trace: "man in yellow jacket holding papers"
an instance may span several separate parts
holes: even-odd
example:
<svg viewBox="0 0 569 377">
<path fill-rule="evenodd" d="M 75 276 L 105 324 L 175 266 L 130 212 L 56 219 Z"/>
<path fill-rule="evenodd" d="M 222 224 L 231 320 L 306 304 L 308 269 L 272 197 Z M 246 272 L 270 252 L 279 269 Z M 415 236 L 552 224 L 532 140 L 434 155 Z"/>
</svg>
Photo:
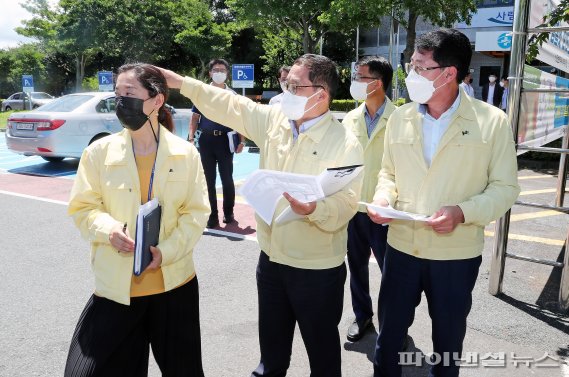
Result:
<svg viewBox="0 0 569 377">
<path fill-rule="evenodd" d="M 425 293 L 432 322 L 433 351 L 437 355 L 430 360 L 432 376 L 458 377 L 462 346 L 466 331 L 466 320 L 472 304 L 472 290 L 477 279 L 484 239 L 484 227 L 504 214 L 514 203 L 520 191 L 517 181 L 517 165 L 513 136 L 507 118 L 501 110 L 469 96 L 458 86 L 468 71 L 472 52 L 469 38 L 454 29 L 440 29 L 418 37 L 405 82 L 412 102 L 395 110 L 387 123 L 385 150 L 373 203 L 382 206 L 392 205 L 397 210 L 431 216 L 427 221 L 391 220 L 369 210 L 370 216 L 376 223 L 390 223 L 379 298 L 380 328 L 374 359 L 374 377 L 401 376 L 401 350 L 416 307 Z"/>
<path fill-rule="evenodd" d="M 284 376 L 289 366 L 295 326 L 298 322 L 307 351 L 311 367 L 310 376 L 341 376 L 340 343 L 338 325 L 342 314 L 344 285 L 346 276 L 345 258 L 348 222 L 356 212 L 362 178 L 358 178 L 342 190 L 318 202 L 301 203 L 285 193 L 275 212 L 277 217 L 288 205 L 303 218 L 277 225 L 274 220 L 269 225 L 257 216 L 257 236 L 261 250 L 257 271 L 257 280 L 259 304 L 259 335 L 261 359 L 252 376 Z M 363 164 L 363 158 L 361 146 L 355 136 L 338 122 L 329 111 L 329 104 L 337 89 L 338 77 L 336 65 L 324 56 L 306 54 L 295 61 L 287 78 L 286 89 L 280 107 L 257 104 L 242 96 L 235 96 L 191 78 L 184 78 L 170 71 L 163 70 L 170 86 L 179 89 L 209 118 L 219 123 L 231 125 L 239 133 L 254 141 L 260 148 L 260 168 L 287 172 L 316 175 L 328 168 Z"/>
</svg>

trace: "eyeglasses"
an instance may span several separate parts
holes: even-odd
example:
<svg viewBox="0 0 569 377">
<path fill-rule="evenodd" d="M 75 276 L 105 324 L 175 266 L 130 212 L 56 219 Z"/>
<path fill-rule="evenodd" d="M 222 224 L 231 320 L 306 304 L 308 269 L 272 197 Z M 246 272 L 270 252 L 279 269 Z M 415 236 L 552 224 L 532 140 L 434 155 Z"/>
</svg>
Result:
<svg viewBox="0 0 569 377">
<path fill-rule="evenodd" d="M 362 76 L 356 73 L 354 73 L 351 78 L 353 82 L 354 81 L 360 81 L 364 79 L 378 80 L 380 79 L 376 77 L 366 76 Z"/>
<path fill-rule="evenodd" d="M 291 93 L 291 94 L 296 95 L 298 88 L 314 87 L 325 88 L 321 85 L 300 85 L 288 83 L 287 81 L 283 81 L 285 90 Z"/>
<path fill-rule="evenodd" d="M 417 74 L 421 75 L 426 72 L 429 71 L 436 69 L 445 68 L 450 66 L 447 66 L 426 67 L 415 66 L 414 64 L 410 63 L 406 63 L 405 68 L 406 73 L 409 74 L 413 69 Z"/>
</svg>

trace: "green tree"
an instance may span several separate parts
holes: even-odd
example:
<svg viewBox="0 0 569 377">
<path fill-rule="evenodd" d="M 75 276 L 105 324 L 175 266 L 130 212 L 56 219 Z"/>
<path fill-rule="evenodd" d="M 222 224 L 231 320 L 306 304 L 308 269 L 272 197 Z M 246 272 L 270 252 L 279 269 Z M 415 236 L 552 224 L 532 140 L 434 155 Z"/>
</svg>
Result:
<svg viewBox="0 0 569 377">
<path fill-rule="evenodd" d="M 206 70 L 206 65 L 211 59 L 219 57 L 227 57 L 232 40 L 232 36 L 239 32 L 241 28 L 237 23 L 231 21 L 231 17 L 215 7 L 223 6 L 214 2 L 211 6 L 202 1 L 184 1 L 177 5 L 177 9 L 173 21 L 178 27 L 178 31 L 174 37 L 175 42 L 180 45 L 185 53 L 199 63 L 199 68 L 192 72 L 195 76 L 203 78 Z"/>
<path fill-rule="evenodd" d="M 560 4 L 549 14 L 544 17 L 543 23 L 538 26 L 540 27 L 550 27 L 558 25 L 563 22 L 569 23 L 569 0 L 561 0 Z M 529 63 L 537 57 L 539 49 L 544 42 L 549 39 L 550 33 L 542 32 L 532 35 L 528 42 L 528 47 L 526 57 L 526 61 Z"/>
<path fill-rule="evenodd" d="M 5 50 L 0 50 L 0 68 L 4 74 L 0 78 L 0 97 L 7 96 L 15 92 L 22 90 L 22 75 L 33 75 L 34 79 L 34 87 L 36 91 L 42 91 L 47 90 L 45 64 L 45 55 L 33 44 L 24 44 L 18 47 Z"/>
<path fill-rule="evenodd" d="M 399 21 L 407 30 L 406 47 L 403 52 L 404 58 L 404 62 L 409 62 L 410 58 L 413 53 L 416 36 L 416 24 L 419 17 L 420 17 L 435 25 L 443 27 L 451 27 L 454 23 L 463 21 L 469 23 L 471 19 L 472 13 L 476 11 L 476 0 L 439 0 L 435 2 L 410 0 L 394 0 L 391 5 L 395 19 Z"/>
<path fill-rule="evenodd" d="M 227 4 L 233 9 L 241 20 L 248 23 L 267 37 L 271 36 L 280 36 L 284 42 L 291 44 L 298 44 L 304 53 L 314 53 L 322 36 L 331 31 L 349 32 L 359 25 L 363 27 L 377 24 L 380 16 L 386 13 L 385 3 L 374 0 L 363 0 L 356 2 L 349 0 L 292 0 L 288 1 L 272 0 L 227 0 Z"/>
<path fill-rule="evenodd" d="M 140 61 L 167 65 L 176 69 L 186 67 L 196 61 L 206 60 L 208 55 L 219 54 L 226 51 L 233 31 L 233 26 L 215 21 L 208 0 L 164 0 L 160 1 L 138 0 L 124 0 L 119 3 L 112 0 L 61 0 L 56 8 L 51 8 L 46 0 L 28 0 L 24 5 L 34 16 L 31 20 L 23 22 L 24 26 L 16 30 L 21 34 L 38 39 L 46 52 L 64 54 L 74 61 L 76 90 L 81 90 L 81 85 L 89 67 L 98 65 L 95 59 L 109 62 Z"/>
</svg>

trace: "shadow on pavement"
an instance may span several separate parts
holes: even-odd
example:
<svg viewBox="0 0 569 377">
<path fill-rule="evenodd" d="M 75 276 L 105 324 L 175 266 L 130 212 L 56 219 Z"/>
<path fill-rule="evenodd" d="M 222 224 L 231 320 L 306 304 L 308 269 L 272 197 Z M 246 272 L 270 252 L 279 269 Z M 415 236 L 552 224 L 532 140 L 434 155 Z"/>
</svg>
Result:
<svg viewBox="0 0 569 377">
<path fill-rule="evenodd" d="M 248 235 L 252 234 L 256 232 L 256 229 L 253 228 L 249 225 L 243 227 L 239 225 L 239 221 L 235 219 L 235 221 L 229 224 L 224 224 L 220 227 L 219 227 L 215 229 L 220 229 L 228 232 L 237 233 L 243 235 Z"/>
<path fill-rule="evenodd" d="M 569 335 L 569 313 L 562 312 L 559 306 L 558 299 L 562 270 L 561 268 L 552 268 L 551 273 L 542 291 L 535 304 L 527 303 L 502 293 L 496 297 L 497 298 L 556 329 L 557 329 Z M 564 347 L 560 347 L 557 351 L 557 355 L 565 357 L 569 356 L 569 344 Z M 556 261 L 563 263 L 565 252 L 565 247 L 563 247 Z"/>
<path fill-rule="evenodd" d="M 16 174 L 22 174 L 38 176 L 51 177 L 58 177 L 63 176 L 72 175 L 76 174 L 79 162 L 79 159 L 66 159 L 60 162 L 48 162 L 11 169 L 8 170 L 8 172 Z"/>
<path fill-rule="evenodd" d="M 377 330 L 373 323 L 366 333 L 363 338 L 356 342 L 344 341 L 344 348 L 346 351 L 362 353 L 367 355 L 367 359 L 373 364 L 373 361 L 375 346 L 378 334 Z M 340 336 L 345 336 L 345 334 L 340 334 Z"/>
<path fill-rule="evenodd" d="M 370 329 L 363 338 L 357 342 L 353 343 L 348 341 L 344 342 L 344 348 L 346 351 L 363 353 L 367 355 L 367 359 L 373 364 L 374 354 L 378 333 L 374 325 Z M 430 367 L 426 362 L 422 361 L 419 365 L 402 366 L 402 375 L 406 377 L 423 377 L 427 375 Z M 423 354 L 422 350 L 417 348 L 412 337 L 408 335 L 407 337 L 408 341 L 408 345 L 405 351 L 407 353 L 413 354 L 415 358 L 419 354 Z"/>
</svg>

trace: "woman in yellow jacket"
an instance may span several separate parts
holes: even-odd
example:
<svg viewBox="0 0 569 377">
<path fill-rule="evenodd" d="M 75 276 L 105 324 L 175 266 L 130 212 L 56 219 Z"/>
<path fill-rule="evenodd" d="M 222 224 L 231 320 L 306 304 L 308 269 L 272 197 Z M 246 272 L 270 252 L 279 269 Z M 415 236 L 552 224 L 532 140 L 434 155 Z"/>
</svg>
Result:
<svg viewBox="0 0 569 377">
<path fill-rule="evenodd" d="M 160 71 L 148 64 L 129 64 L 119 68 L 116 86 L 116 112 L 125 130 L 92 143 L 83 153 L 71 195 L 68 211 L 83 235 L 91 242 L 91 263 L 95 278 L 95 292 L 89 300 L 78 322 L 71 344 L 64 376 L 147 376 L 150 344 L 158 365 L 165 376 L 203 376 L 200 337 L 198 283 L 193 264 L 193 249 L 202 233 L 210 211 L 204 177 L 199 155 L 194 146 L 171 134 L 173 124 L 171 116 L 164 106 L 169 95 L 166 80 Z M 156 197 L 162 209 L 158 246 L 151 247 L 152 261 L 140 276 L 133 275 L 134 230 L 139 206 Z"/>
</svg>

